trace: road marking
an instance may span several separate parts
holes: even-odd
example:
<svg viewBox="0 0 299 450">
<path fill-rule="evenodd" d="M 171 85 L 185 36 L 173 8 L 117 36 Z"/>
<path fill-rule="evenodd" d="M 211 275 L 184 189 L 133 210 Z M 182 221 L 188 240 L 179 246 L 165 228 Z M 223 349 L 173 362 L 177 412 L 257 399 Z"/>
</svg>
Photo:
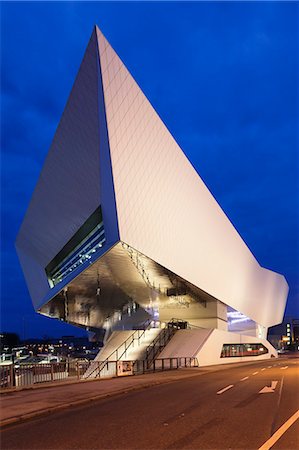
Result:
<svg viewBox="0 0 299 450">
<path fill-rule="evenodd" d="M 258 370 L 257 372 L 252 373 L 252 375 L 254 375 L 258 374 Z"/>
<path fill-rule="evenodd" d="M 262 368 L 261 371 L 267 370 L 266 369 L 266 368 Z"/>
<path fill-rule="evenodd" d="M 293 414 L 293 415 L 263 444 L 258 450 L 268 450 L 272 448 L 273 446 L 280 438 L 291 426 L 299 417 L 299 410 Z"/>
<path fill-rule="evenodd" d="M 268 370 L 270 368 L 272 368 L 272 366 L 268 366 Z"/>
<path fill-rule="evenodd" d="M 275 430 L 275 425 L 278 415 L 278 413 L 280 406 L 281 399 L 283 386 L 284 380 L 284 376 L 282 376 L 282 378 L 280 382 L 280 386 L 278 398 L 276 409 L 276 411 L 274 415 L 272 424 L 271 429 L 270 436 L 274 434 Z"/>
<path fill-rule="evenodd" d="M 230 385 L 217 392 L 218 395 L 221 394 L 234 386 L 235 385 Z"/>
<path fill-rule="evenodd" d="M 274 392 L 276 387 L 278 383 L 278 381 L 273 381 L 272 380 L 270 388 L 269 386 L 265 386 L 264 388 L 259 391 L 259 393 L 272 393 Z"/>
<path fill-rule="evenodd" d="M 250 377 L 247 376 L 243 378 L 239 381 L 244 381 L 248 379 Z"/>
<path fill-rule="evenodd" d="M 280 370 L 284 370 L 288 368 L 288 366 L 283 366 L 285 367 L 281 367 Z"/>
</svg>

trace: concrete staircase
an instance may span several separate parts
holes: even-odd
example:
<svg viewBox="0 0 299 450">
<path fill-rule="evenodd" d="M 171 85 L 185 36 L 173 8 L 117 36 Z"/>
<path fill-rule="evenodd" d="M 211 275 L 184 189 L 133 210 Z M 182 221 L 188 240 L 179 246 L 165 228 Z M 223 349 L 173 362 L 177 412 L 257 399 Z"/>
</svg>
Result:
<svg viewBox="0 0 299 450">
<path fill-rule="evenodd" d="M 161 331 L 161 328 L 150 328 L 145 330 L 114 331 L 111 335 L 103 348 L 99 352 L 84 374 L 84 378 L 108 377 L 115 376 L 117 371 L 116 362 L 119 361 L 130 361 L 141 360 L 145 357 L 148 346 L 154 341 Z"/>
<path fill-rule="evenodd" d="M 161 332 L 161 329 L 157 328 L 150 328 L 152 329 L 145 330 L 145 333 L 140 340 L 140 343 L 136 346 L 137 345 L 132 346 L 127 350 L 127 354 L 122 356 L 121 360 L 127 360 L 131 361 L 140 360 L 144 359 L 148 346 L 150 345 Z"/>
</svg>

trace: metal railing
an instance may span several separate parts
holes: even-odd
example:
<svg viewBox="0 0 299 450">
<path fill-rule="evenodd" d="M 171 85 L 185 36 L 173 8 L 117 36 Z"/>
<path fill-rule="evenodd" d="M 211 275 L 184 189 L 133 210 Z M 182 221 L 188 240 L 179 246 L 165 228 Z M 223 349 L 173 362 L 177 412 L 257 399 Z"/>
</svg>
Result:
<svg viewBox="0 0 299 450">
<path fill-rule="evenodd" d="M 86 379 L 84 375 L 90 366 L 95 363 L 98 367 L 98 378 L 108 378 L 129 375 L 143 374 L 190 367 L 198 367 L 198 362 L 196 358 L 192 357 L 177 357 L 173 358 L 161 358 L 155 359 L 149 368 L 146 360 L 128 361 L 105 361 L 105 369 L 102 368 L 103 361 L 75 361 L 59 363 L 39 364 L 25 364 L 15 365 L 13 364 L 0 366 L 0 390 L 23 388 L 39 384 L 55 383 L 69 380 L 73 381 Z"/>
<path fill-rule="evenodd" d="M 95 364 L 100 368 L 103 362 L 104 361 L 93 362 L 95 361 L 74 361 L 68 362 L 69 361 L 61 363 L 46 363 L 40 364 L 36 363 L 28 364 L 20 364 L 0 365 L 0 389 L 25 387 L 38 384 L 71 380 L 76 381 L 84 378 L 86 371 L 90 366 Z M 109 361 L 105 370 L 101 372 L 101 377 L 110 377 L 117 376 L 117 361 Z"/>
<path fill-rule="evenodd" d="M 169 342 L 177 330 L 182 329 L 191 328 L 188 322 L 181 319 L 173 318 L 166 324 L 166 328 L 162 329 L 161 333 L 157 336 L 153 342 L 147 347 L 146 352 L 146 356 L 145 358 L 148 368 L 152 365 L 157 355 L 159 355 Z"/>
<path fill-rule="evenodd" d="M 64 380 L 70 377 L 76 377 L 78 363 L 61 362 L 59 363 L 45 363 L 41 364 L 35 363 L 28 364 L 24 363 L 20 364 L 0 365 L 0 385 L 1 389 L 6 388 L 30 386 L 35 384 L 49 382 Z"/>
<path fill-rule="evenodd" d="M 191 329 L 191 326 L 189 322 L 185 320 L 176 318 L 172 318 L 167 324 L 168 329 L 170 327 L 178 329 Z"/>
<path fill-rule="evenodd" d="M 175 274 L 168 270 L 166 271 L 170 282 L 172 286 L 165 287 L 161 287 L 160 284 L 156 284 L 155 281 L 150 279 L 149 273 L 146 269 L 142 261 L 142 255 L 136 250 L 131 247 L 127 243 L 122 243 L 123 248 L 125 248 L 132 262 L 148 287 L 154 291 L 160 294 L 167 296 L 173 296 L 169 295 L 169 291 L 174 290 L 174 297 L 178 297 L 188 295 L 193 299 L 206 308 L 207 306 L 207 301 L 203 299 L 201 295 L 193 289 L 191 287 L 189 283 L 185 283 L 182 279 L 178 280 Z M 178 293 L 182 290 L 182 294 Z"/>
<path fill-rule="evenodd" d="M 119 361 L 127 352 L 130 347 L 134 347 L 136 340 L 140 345 L 140 340 L 145 334 L 147 330 L 151 328 L 151 320 L 148 325 L 145 329 L 138 329 L 121 344 L 103 361 L 94 361 L 95 368 L 86 375 L 85 378 L 96 377 L 100 377 L 101 371 L 105 370 L 109 362 L 114 360 Z M 99 362 L 101 364 L 95 364 Z"/>
<path fill-rule="evenodd" d="M 183 368 L 198 367 L 198 362 L 197 358 L 193 357 L 173 357 L 169 358 L 155 358 L 149 368 L 146 360 L 138 360 L 134 362 L 133 367 L 133 372 L 135 375 L 140 374 L 150 373 L 176 369 Z"/>
<path fill-rule="evenodd" d="M 145 359 L 147 367 L 150 368 L 156 358 L 166 346 L 175 333 L 180 327 L 177 325 L 178 319 L 172 319 L 169 323 L 168 321 L 166 328 L 162 329 L 158 336 L 154 339 L 152 343 L 147 347 Z"/>
</svg>

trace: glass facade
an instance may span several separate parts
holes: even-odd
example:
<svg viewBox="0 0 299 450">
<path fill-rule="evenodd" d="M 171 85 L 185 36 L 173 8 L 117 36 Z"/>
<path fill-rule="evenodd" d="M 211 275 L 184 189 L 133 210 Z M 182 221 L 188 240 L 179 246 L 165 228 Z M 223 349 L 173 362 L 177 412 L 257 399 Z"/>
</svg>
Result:
<svg viewBox="0 0 299 450">
<path fill-rule="evenodd" d="M 99 251 L 105 242 L 105 236 L 104 225 L 102 219 L 101 208 L 99 207 L 87 220 L 80 228 L 65 246 L 46 267 L 46 271 L 50 287 L 53 287 L 60 282 L 74 270 L 89 260 L 93 254 Z"/>
<path fill-rule="evenodd" d="M 221 354 L 221 358 L 230 357 L 242 357 L 257 356 L 268 353 L 268 350 L 263 344 L 259 343 L 252 343 L 247 344 L 224 344 L 222 348 Z"/>
</svg>

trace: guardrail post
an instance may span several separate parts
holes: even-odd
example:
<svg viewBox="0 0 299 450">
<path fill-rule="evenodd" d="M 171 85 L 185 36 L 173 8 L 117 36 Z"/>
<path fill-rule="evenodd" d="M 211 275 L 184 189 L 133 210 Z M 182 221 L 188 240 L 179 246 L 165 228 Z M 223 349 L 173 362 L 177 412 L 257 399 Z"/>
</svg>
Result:
<svg viewBox="0 0 299 450">
<path fill-rule="evenodd" d="M 10 370 L 10 374 L 9 387 L 13 387 L 14 386 L 13 382 L 14 376 L 13 363 L 12 366 L 11 364 L 9 368 Z"/>
<path fill-rule="evenodd" d="M 53 381 L 54 380 L 54 376 L 53 363 L 50 364 L 51 376 L 51 381 Z"/>
<path fill-rule="evenodd" d="M 14 362 L 12 365 L 12 378 L 11 376 L 12 387 L 15 387 L 16 385 L 16 372 Z"/>
<path fill-rule="evenodd" d="M 76 367 L 77 379 L 80 380 L 80 367 L 78 361 L 76 363 Z"/>
</svg>

